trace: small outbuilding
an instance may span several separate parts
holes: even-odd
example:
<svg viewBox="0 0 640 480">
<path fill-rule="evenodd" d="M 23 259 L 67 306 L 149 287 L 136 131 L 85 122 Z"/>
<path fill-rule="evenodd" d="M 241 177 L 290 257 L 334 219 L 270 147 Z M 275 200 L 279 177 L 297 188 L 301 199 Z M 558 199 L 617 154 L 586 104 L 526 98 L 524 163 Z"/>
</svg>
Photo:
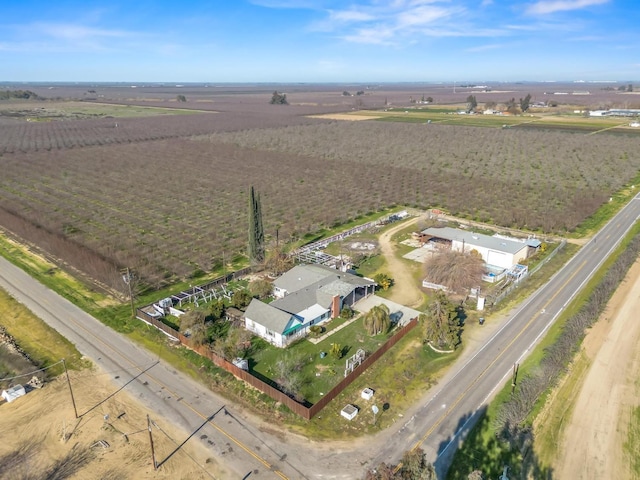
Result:
<svg viewBox="0 0 640 480">
<path fill-rule="evenodd" d="M 26 391 L 22 385 L 18 384 L 5 390 L 3 390 L 1 396 L 9 403 L 13 402 L 16 399 L 25 395 Z"/>
<path fill-rule="evenodd" d="M 370 388 L 365 388 L 361 393 L 361 398 L 366 399 L 364 400 L 369 400 L 373 397 L 374 393 L 374 390 Z"/>
<path fill-rule="evenodd" d="M 341 416 L 349 420 L 352 420 L 358 413 L 358 408 L 353 405 L 349 404 L 348 403 L 341 411 Z"/>
</svg>

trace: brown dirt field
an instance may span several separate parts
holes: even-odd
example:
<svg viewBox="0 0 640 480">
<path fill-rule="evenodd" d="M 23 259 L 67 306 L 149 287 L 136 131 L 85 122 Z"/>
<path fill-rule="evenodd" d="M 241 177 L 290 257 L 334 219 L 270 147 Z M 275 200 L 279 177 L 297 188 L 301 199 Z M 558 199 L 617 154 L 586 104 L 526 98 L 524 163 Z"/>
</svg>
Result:
<svg viewBox="0 0 640 480">
<path fill-rule="evenodd" d="M 11 432 L 11 436 L 4 435 L 0 447 L 0 478 L 44 478 L 55 464 L 73 451 L 90 451 L 89 457 L 63 478 L 78 479 L 201 479 L 224 478 L 217 469 L 214 461 L 207 454 L 206 447 L 194 438 L 155 472 L 153 468 L 147 426 L 147 413 L 159 428 L 152 427 L 157 462 L 162 461 L 189 435 L 158 418 L 125 392 L 120 392 L 76 421 L 66 378 L 62 375 L 39 390 L 35 390 L 9 404 L 4 402 L 0 404 L 0 432 Z M 117 389 L 103 372 L 87 369 L 79 372 L 71 372 L 71 383 L 80 415 L 113 393 Z M 21 447 L 32 446 L 31 454 L 17 465 L 10 466 L 10 459 L 18 458 Z M 101 439 L 108 443 L 108 447 L 92 446 Z M 66 433 L 68 441 L 62 440 Z"/>
<path fill-rule="evenodd" d="M 309 115 L 309 118 L 317 118 L 331 120 L 357 121 L 368 120 L 374 120 L 383 117 L 380 115 L 377 116 L 373 115 L 369 115 L 347 114 L 326 114 L 322 115 Z"/>
<path fill-rule="evenodd" d="M 640 374 L 640 351 L 637 347 L 640 337 L 640 326 L 636 313 L 640 307 L 640 262 L 636 262 L 625 281 L 614 295 L 601 319 L 588 333 L 583 344 L 581 353 L 587 357 L 590 363 L 570 418 L 561 436 L 559 455 L 554 469 L 558 478 L 604 479 L 609 478 L 623 480 L 636 478 L 630 469 L 628 459 L 624 459 L 623 444 L 626 440 L 630 407 L 638 405 L 638 395 L 634 382 Z"/>
</svg>

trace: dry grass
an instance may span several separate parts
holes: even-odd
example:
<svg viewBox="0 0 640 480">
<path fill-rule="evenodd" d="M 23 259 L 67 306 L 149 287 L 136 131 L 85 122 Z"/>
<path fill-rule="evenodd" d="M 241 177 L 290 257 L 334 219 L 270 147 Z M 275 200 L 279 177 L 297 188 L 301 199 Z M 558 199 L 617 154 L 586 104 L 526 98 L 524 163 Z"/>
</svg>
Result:
<svg viewBox="0 0 640 480">
<path fill-rule="evenodd" d="M 60 378 L 8 404 L 0 405 L 0 431 L 8 433 L 0 445 L 0 478 L 16 480 L 39 479 L 163 479 L 200 479 L 225 478 L 205 448 L 196 442 L 189 443 L 156 472 L 152 466 L 146 422 L 147 411 L 124 391 L 110 399 L 85 417 L 75 420 L 66 381 Z M 103 372 L 84 370 L 72 374 L 72 384 L 80 412 L 104 398 L 114 390 Z M 157 459 L 161 459 L 175 449 L 175 443 L 154 427 L 153 432 Z M 188 434 L 165 424 L 161 418 L 155 418 L 151 418 L 175 439 L 185 438 Z M 105 444 L 95 444 L 102 440 Z"/>
</svg>

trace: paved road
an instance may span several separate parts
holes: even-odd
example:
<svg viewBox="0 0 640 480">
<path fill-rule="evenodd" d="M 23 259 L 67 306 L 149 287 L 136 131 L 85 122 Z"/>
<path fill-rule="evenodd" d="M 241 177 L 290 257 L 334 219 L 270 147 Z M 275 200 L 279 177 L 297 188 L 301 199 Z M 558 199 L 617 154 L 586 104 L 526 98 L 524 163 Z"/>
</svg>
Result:
<svg viewBox="0 0 640 480">
<path fill-rule="evenodd" d="M 612 219 L 597 235 L 581 248 L 568 264 L 512 313 L 496 333 L 473 355 L 463 364 L 455 367 L 434 391 L 430 400 L 415 410 L 401 431 L 394 434 L 388 445 L 375 459 L 373 463 L 394 457 L 400 444 L 405 450 L 418 445 L 424 448 L 430 460 L 434 462 L 441 477 L 447 470 L 456 447 L 478 418 L 480 413 L 496 391 L 511 377 L 513 365 L 522 361 L 574 297 L 616 247 L 622 238 L 640 217 L 640 200 L 638 195 Z"/>
<path fill-rule="evenodd" d="M 0 257 L 0 285 L 75 344 L 80 351 L 114 376 L 114 383 L 125 388 L 149 406 L 165 421 L 182 426 L 189 432 L 196 430 L 205 420 L 224 406 L 229 414 L 219 413 L 199 432 L 215 442 L 210 453 L 230 472 L 224 478 L 279 479 L 362 479 L 364 469 L 373 467 L 381 461 L 396 462 L 406 449 L 421 445 L 441 473 L 446 471 L 457 444 L 478 417 L 479 412 L 510 374 L 513 364 L 521 361 L 640 215 L 640 203 L 636 197 L 558 273 L 510 316 L 491 338 L 462 364 L 457 366 L 434 388 L 425 402 L 413 408 L 401 422 L 365 442 L 332 444 L 321 444 L 288 435 L 283 437 L 265 431 L 224 400 L 157 359 L 152 353 L 142 349 L 43 286 Z"/>
<path fill-rule="evenodd" d="M 155 421 L 160 425 L 169 422 L 184 428 L 186 433 L 196 431 L 209 416 L 220 411 L 191 441 L 202 441 L 198 438 L 204 434 L 215 443 L 207 446 L 211 451 L 211 457 L 219 460 L 228 471 L 224 478 L 244 478 L 250 471 L 252 479 L 303 478 L 296 466 L 286 460 L 287 452 L 280 443 L 272 443 L 270 436 L 264 435 L 238 415 L 238 410 L 224 400 L 164 362 L 159 362 L 157 356 L 110 329 L 71 303 L 37 282 L 0 256 L 0 286 L 76 345 L 79 351 L 93 361 L 106 372 L 110 372 L 115 385 L 122 387 L 156 412 Z M 92 406 L 83 404 L 82 399 L 77 398 L 79 415 Z"/>
</svg>

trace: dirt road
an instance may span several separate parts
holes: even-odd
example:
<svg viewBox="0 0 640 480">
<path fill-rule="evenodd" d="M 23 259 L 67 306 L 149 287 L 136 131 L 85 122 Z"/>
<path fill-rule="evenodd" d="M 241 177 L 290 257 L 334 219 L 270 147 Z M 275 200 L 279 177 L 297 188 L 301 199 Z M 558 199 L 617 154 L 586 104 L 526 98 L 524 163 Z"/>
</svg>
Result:
<svg viewBox="0 0 640 480">
<path fill-rule="evenodd" d="M 379 240 L 380 249 L 382 254 L 385 258 L 388 270 L 394 281 L 394 286 L 391 291 L 390 300 L 413 308 L 417 308 L 422 304 L 423 298 L 423 294 L 419 288 L 416 280 L 411 269 L 404 263 L 395 256 L 395 246 L 391 239 L 394 234 L 410 225 L 414 225 L 418 220 L 418 218 L 414 218 L 407 222 L 403 222 L 391 228 L 380 235 Z M 419 268 L 419 264 L 416 264 L 416 268 Z"/>
<path fill-rule="evenodd" d="M 623 445 L 627 437 L 630 408 L 638 405 L 639 386 L 635 383 L 640 373 L 640 351 L 637 347 L 640 340 L 640 324 L 636 314 L 640 308 L 640 262 L 636 262 L 625 281 L 614 295 L 603 316 L 587 335 L 583 345 L 583 352 L 591 362 L 585 377 L 568 424 L 563 433 L 558 461 L 554 468 L 559 478 L 603 479 L 608 478 L 622 480 L 638 478 L 630 471 L 628 459 L 624 457 Z"/>
</svg>

